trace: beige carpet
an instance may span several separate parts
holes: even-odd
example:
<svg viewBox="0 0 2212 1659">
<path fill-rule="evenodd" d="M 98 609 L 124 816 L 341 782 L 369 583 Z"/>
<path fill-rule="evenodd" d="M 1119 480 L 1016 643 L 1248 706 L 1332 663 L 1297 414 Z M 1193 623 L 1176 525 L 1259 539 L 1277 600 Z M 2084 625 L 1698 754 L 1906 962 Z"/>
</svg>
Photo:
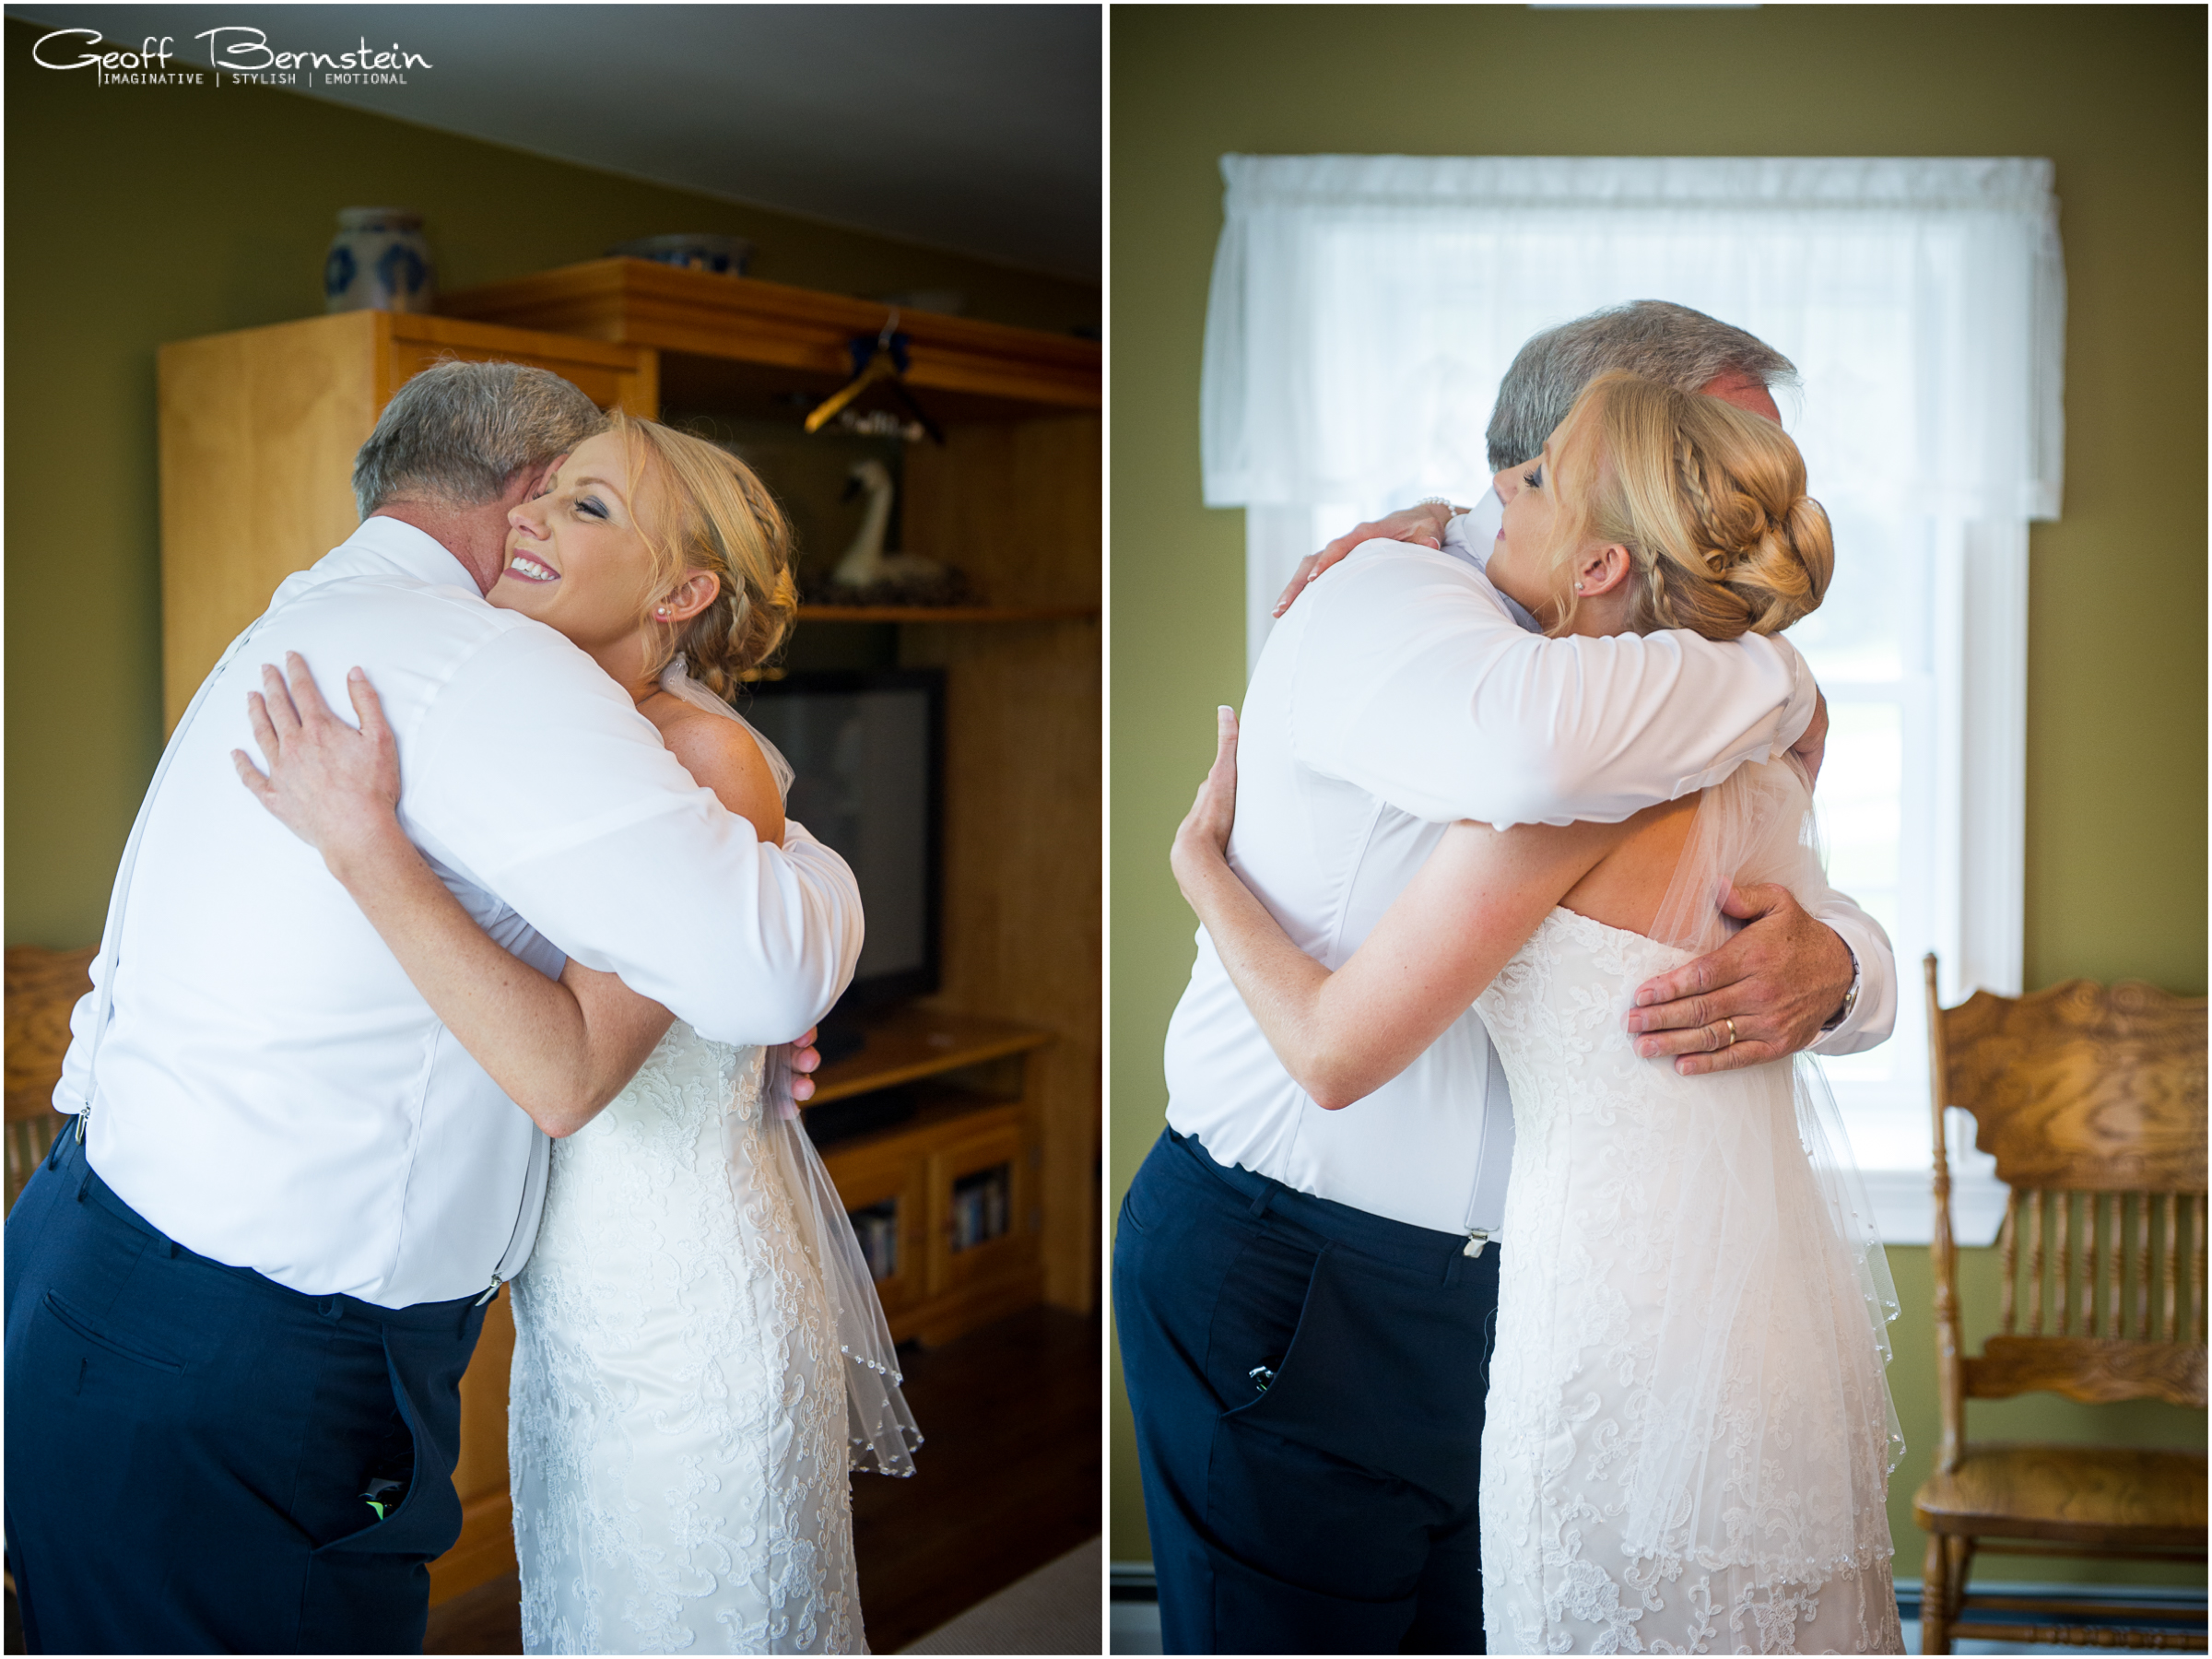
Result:
<svg viewBox="0 0 2212 1659">
<path fill-rule="evenodd" d="M 902 1652 L 914 1654 L 1099 1654 L 1102 1650 L 1103 1560 L 1100 1539 L 1095 1538 L 1010 1585 L 920 1639 Z"/>
</svg>

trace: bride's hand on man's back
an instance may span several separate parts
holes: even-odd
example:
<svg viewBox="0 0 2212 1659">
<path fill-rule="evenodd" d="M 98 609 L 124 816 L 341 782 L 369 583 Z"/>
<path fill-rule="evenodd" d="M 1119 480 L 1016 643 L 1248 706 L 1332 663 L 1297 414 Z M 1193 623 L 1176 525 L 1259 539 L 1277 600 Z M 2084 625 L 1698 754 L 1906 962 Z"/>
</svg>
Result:
<svg viewBox="0 0 2212 1659">
<path fill-rule="evenodd" d="M 264 690 L 248 696 L 249 721 L 268 769 L 265 776 L 242 749 L 231 752 L 241 781 L 280 822 L 331 860 L 396 831 L 400 778 L 395 746 L 378 697 L 360 668 L 350 670 L 347 686 L 360 728 L 348 725 L 330 711 L 300 655 L 288 652 L 285 674 L 264 665 Z"/>
<path fill-rule="evenodd" d="M 1224 705 L 1217 710 L 1217 754 L 1191 808 L 1178 829 L 1171 850 L 1171 865 L 1187 895 L 1191 877 L 1202 869 L 1226 862 L 1226 847 L 1234 821 L 1237 781 L 1236 759 L 1238 724 L 1235 711 Z"/>
<path fill-rule="evenodd" d="M 1397 540 L 1439 549 L 1452 515 L 1451 509 L 1438 502 L 1424 502 L 1374 521 L 1363 523 L 1300 561 L 1271 613 L 1279 618 L 1309 583 L 1363 543 L 1377 539 Z"/>
</svg>

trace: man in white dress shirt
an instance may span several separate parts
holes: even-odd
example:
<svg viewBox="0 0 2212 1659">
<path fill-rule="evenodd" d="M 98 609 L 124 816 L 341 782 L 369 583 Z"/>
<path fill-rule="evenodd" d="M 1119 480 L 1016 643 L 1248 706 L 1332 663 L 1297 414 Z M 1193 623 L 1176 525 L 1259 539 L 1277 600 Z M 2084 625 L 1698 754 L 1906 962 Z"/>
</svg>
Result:
<svg viewBox="0 0 2212 1659">
<path fill-rule="evenodd" d="M 413 1651 L 423 1639 L 428 1562 L 457 1537 L 458 1385 L 491 1296 L 528 1258 L 543 1198 L 549 1142 L 445 1030 L 320 858 L 240 788 L 229 752 L 250 747 L 245 701 L 264 665 L 296 650 L 327 677 L 359 664 L 378 686 L 401 750 L 403 823 L 467 909 L 513 955 L 553 975 L 570 955 L 665 1005 L 708 1037 L 736 1043 L 790 1041 L 827 1010 L 852 976 L 862 936 L 858 890 L 844 863 L 793 823 L 780 850 L 698 786 L 614 681 L 553 629 L 484 602 L 502 566 L 508 513 L 602 418 L 577 389 L 540 369 L 443 363 L 401 388 L 356 461 L 359 530 L 312 568 L 291 578 L 207 678 L 168 746 L 123 856 L 90 994 L 78 1005 L 56 1107 L 76 1114 L 6 1222 L 6 1545 L 32 1652 Z"/>
<path fill-rule="evenodd" d="M 1321 1111 L 1283 1069 L 1201 929 L 1197 962 L 1167 1035 L 1168 1126 L 1130 1188 L 1115 1239 L 1115 1302 L 1123 1362 L 1136 1427 L 1167 1652 L 1482 1652 L 1476 1494 L 1512 1124 L 1503 1073 L 1478 1017 L 1470 1009 L 1404 1072 L 1347 1112 Z M 1259 658 L 1242 712 L 1232 864 L 1302 949 L 1334 969 L 1354 952 L 1453 822 L 1615 821 L 1799 746 L 1815 760 L 1825 721 L 1803 659 L 1779 639 L 1715 643 L 1682 631 L 1601 640 L 1545 638 L 1481 573 L 1498 521 L 1494 496 L 1473 514 L 1417 509 L 1331 545 L 1341 564 L 1280 620 Z M 1847 1053 L 1886 1039 L 1894 1015 L 1894 963 L 1881 928 L 1838 894 L 1806 912 L 1780 888 L 1748 890 L 1750 924 L 1724 950 L 1656 982 L 1630 1021 L 1641 1053 L 1679 1055 L 1683 1070 L 1753 1063 L 1806 1047 Z M 1489 433 L 1493 471 L 1527 463 L 1592 375 L 1622 367 L 1779 418 L 1767 388 L 1791 366 L 1753 336 L 1681 307 L 1645 301 L 1537 335 L 1508 371 Z M 1367 537 L 1424 535 L 1427 547 Z"/>
</svg>

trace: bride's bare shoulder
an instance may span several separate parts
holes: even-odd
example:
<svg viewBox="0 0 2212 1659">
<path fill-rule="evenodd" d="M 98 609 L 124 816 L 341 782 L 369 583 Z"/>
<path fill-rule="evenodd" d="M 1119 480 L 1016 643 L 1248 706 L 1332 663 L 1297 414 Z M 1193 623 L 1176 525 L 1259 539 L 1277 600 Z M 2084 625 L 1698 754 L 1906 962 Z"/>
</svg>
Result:
<svg viewBox="0 0 2212 1659">
<path fill-rule="evenodd" d="M 743 725 L 678 703 L 670 711 L 646 708 L 667 747 L 700 784 L 713 791 L 724 808 L 751 821 L 759 839 L 782 844 L 784 826 L 783 806 L 774 774 L 759 747 Z"/>
<path fill-rule="evenodd" d="M 1568 908 L 1613 927 L 1649 934 L 1690 833 L 1701 798 L 1694 794 L 1641 810 L 1618 827 L 1619 836 L 1608 852 L 1561 900 Z"/>
</svg>

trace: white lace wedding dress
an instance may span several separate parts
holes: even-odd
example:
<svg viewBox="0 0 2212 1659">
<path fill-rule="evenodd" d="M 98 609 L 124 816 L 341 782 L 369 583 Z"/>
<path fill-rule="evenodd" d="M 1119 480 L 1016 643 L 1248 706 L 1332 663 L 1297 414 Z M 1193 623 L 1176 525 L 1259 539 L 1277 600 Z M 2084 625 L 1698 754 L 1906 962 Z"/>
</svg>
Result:
<svg viewBox="0 0 2212 1659">
<path fill-rule="evenodd" d="M 802 1235 L 805 1223 L 763 1118 L 764 1051 L 708 1041 L 677 1020 L 625 1090 L 582 1130 L 555 1145 L 544 1217 L 531 1262 L 512 1286 L 517 1340 L 511 1382 L 510 1454 L 526 1653 L 865 1653 L 850 1524 L 848 1416 L 837 1322 Z"/>
<path fill-rule="evenodd" d="M 1901 1653 L 1884 1490 L 1900 1449 L 1882 1367 L 1894 1301 L 1847 1158 L 1835 1156 L 1817 1077 L 1786 1063 L 1691 1079 L 1634 1054 L 1622 1023 L 1635 988 L 1713 939 L 1675 947 L 1557 908 L 1477 1003 L 1511 1078 L 1516 1140 L 1502 1234 L 1499 1314 L 1483 1439 L 1479 1502 L 1486 1633 L 1490 1653 Z M 1819 877 L 1799 832 L 1805 793 L 1793 773 L 1748 768 L 1705 806 L 1684 864 L 1800 887 Z M 1697 912 L 1675 894 L 1661 917 Z"/>
</svg>

